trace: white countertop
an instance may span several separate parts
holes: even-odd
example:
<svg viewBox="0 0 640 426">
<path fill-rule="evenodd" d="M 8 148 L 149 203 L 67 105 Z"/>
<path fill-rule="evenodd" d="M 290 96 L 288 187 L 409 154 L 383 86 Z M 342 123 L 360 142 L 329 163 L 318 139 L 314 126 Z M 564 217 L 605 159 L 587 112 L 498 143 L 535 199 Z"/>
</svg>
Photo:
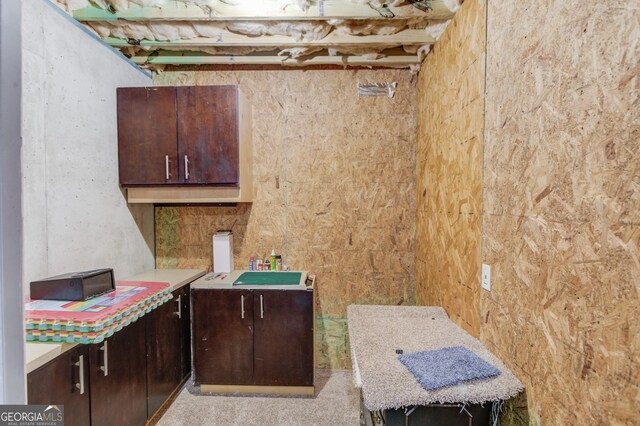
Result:
<svg viewBox="0 0 640 426">
<path fill-rule="evenodd" d="M 61 354 L 73 348 L 79 344 L 77 343 L 48 343 L 45 342 L 41 343 L 26 343 L 25 351 L 26 373 L 30 373 L 41 366 L 52 360 Z"/>
<path fill-rule="evenodd" d="M 118 281 L 130 281 L 153 282 L 168 282 L 172 292 L 195 280 L 205 275 L 206 271 L 201 269 L 155 269 Z"/>
<path fill-rule="evenodd" d="M 191 288 L 196 289 L 207 289 L 246 290 L 306 290 L 307 288 L 306 284 L 307 272 L 305 271 L 287 271 L 290 272 L 301 272 L 301 276 L 299 284 L 295 285 L 238 285 L 234 286 L 233 283 L 242 273 L 250 271 L 242 270 L 235 270 L 230 273 L 225 273 L 215 278 L 212 277 L 219 275 L 219 273 L 210 273 L 203 276 L 196 281 L 192 283 Z M 279 272 L 268 272 L 271 273 L 276 274 Z"/>
<path fill-rule="evenodd" d="M 204 275 L 207 271 L 200 269 L 154 269 L 119 281 L 165 282 L 169 284 L 172 291 L 178 289 Z M 29 373 L 50 361 L 61 354 L 77 346 L 79 343 L 31 343 L 26 343 L 25 350 L 25 359 L 26 373 Z"/>
</svg>

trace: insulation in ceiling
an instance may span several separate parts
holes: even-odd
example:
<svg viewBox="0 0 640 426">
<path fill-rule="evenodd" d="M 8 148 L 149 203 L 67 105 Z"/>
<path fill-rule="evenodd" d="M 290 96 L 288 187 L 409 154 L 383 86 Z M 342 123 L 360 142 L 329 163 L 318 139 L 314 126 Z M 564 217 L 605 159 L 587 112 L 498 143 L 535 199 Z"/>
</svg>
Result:
<svg viewBox="0 0 640 426">
<path fill-rule="evenodd" d="M 143 51 L 147 56 L 154 52 L 168 51 L 201 52 L 211 55 L 225 55 L 240 56 L 260 52 L 276 50 L 279 57 L 302 60 L 307 56 L 321 52 L 327 56 L 356 55 L 368 59 L 383 59 L 390 48 L 416 55 L 415 66 L 430 50 L 430 45 L 438 39 L 450 21 L 449 19 L 432 19 L 429 15 L 416 13 L 410 16 L 391 19 L 341 19 L 316 17 L 312 19 L 254 19 L 250 20 L 217 18 L 213 19 L 186 19 L 179 17 L 172 19 L 95 19 L 81 22 L 131 58 Z M 233 6 L 250 6 L 255 0 L 52 0 L 69 13 L 86 8 L 98 8 L 112 14 L 136 8 L 160 8 L 164 6 L 179 7 L 197 6 L 211 16 L 215 15 L 214 8 L 221 4 Z M 430 6 L 433 1 L 448 3 L 453 10 L 460 6 L 458 0 L 344 0 L 357 4 L 363 4 L 375 9 L 393 7 L 410 4 L 418 9 Z M 322 10 L 323 0 L 261 0 L 261 5 L 269 3 L 284 11 L 294 8 L 302 13 L 314 5 Z M 429 42 L 422 43 L 393 35 L 402 35 L 405 30 L 419 30 Z M 246 36 L 247 41 L 238 45 L 226 45 L 223 41 L 234 35 Z M 280 36 L 283 44 L 269 45 L 264 41 L 273 36 Z M 375 43 L 362 43 L 368 36 L 378 36 Z M 259 38 L 261 43 L 250 43 Z"/>
</svg>

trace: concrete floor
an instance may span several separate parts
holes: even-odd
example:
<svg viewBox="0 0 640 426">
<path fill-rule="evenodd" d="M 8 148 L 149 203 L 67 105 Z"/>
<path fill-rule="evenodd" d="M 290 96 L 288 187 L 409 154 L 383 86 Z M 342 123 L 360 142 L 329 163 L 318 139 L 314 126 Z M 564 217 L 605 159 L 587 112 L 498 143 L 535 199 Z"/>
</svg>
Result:
<svg viewBox="0 0 640 426">
<path fill-rule="evenodd" d="M 351 371 L 337 371 L 317 370 L 316 375 L 316 398 L 302 397 L 226 396 L 215 394 L 202 394 L 189 382 L 159 421 L 158 426 L 190 425 L 240 425 L 244 426 L 255 425 L 265 426 L 274 425 L 282 426 L 297 425 L 338 426 L 343 425 L 354 426 L 359 425 L 359 391 L 354 388 Z"/>
</svg>

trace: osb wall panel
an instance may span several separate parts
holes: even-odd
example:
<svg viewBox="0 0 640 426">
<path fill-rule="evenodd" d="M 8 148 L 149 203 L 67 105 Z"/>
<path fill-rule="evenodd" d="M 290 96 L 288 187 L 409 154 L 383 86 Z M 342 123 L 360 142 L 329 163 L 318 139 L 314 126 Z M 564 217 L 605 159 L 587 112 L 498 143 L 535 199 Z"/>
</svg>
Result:
<svg viewBox="0 0 640 426">
<path fill-rule="evenodd" d="M 164 207 L 156 209 L 157 265 L 162 268 L 212 267 L 212 235 L 219 229 L 232 229 L 234 234 L 234 255 L 237 268 L 247 268 L 249 255 L 266 257 L 274 247 L 291 269 L 306 270 L 317 275 L 319 364 L 326 367 L 350 368 L 345 315 L 348 304 L 413 304 L 415 291 L 415 88 L 409 72 L 400 70 L 356 71 L 332 70 L 282 70 L 232 71 L 199 70 L 165 72 L 155 78 L 156 85 L 188 85 L 237 84 L 249 94 L 253 108 L 254 178 L 254 203 L 231 208 L 201 207 Z M 357 83 L 398 81 L 396 97 L 357 97 Z"/>
<path fill-rule="evenodd" d="M 453 320 L 477 337 L 480 327 L 480 284 L 482 205 L 482 151 L 484 124 L 485 38 L 486 6 L 484 0 L 467 0 L 426 60 L 419 77 L 417 156 L 417 224 L 416 233 L 417 267 L 416 297 L 419 304 L 443 306 Z"/>
<path fill-rule="evenodd" d="M 484 224 L 483 229 L 484 261 L 492 265 L 492 292 L 481 292 L 481 340 L 516 372 L 525 385 L 529 420 L 533 424 L 593 425 L 600 424 L 638 424 L 640 400 L 640 70 L 640 12 L 637 2 L 620 1 L 598 2 L 544 0 L 537 3 L 489 1 L 488 22 Z"/>
</svg>

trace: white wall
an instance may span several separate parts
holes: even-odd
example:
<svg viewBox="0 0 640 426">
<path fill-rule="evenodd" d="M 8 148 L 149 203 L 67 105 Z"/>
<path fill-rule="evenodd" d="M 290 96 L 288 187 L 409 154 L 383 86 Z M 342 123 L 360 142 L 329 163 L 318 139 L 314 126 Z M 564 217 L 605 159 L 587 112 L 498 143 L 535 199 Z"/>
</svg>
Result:
<svg viewBox="0 0 640 426">
<path fill-rule="evenodd" d="M 0 187 L 0 404 L 19 404 L 25 402 L 25 384 L 23 354 L 24 332 L 22 318 L 23 312 L 21 300 L 23 295 L 21 287 L 22 229 L 21 204 L 20 133 L 21 61 L 20 15 L 21 9 L 20 0 L 0 2 Z"/>
<path fill-rule="evenodd" d="M 152 85 L 151 78 L 112 49 L 98 41 L 46 0 L 28 0 L 23 5 L 23 108 L 22 131 L 24 144 L 22 150 L 24 242 L 23 277 L 24 292 L 28 294 L 30 281 L 61 273 L 113 266 L 117 280 L 154 267 L 153 244 L 153 208 L 148 205 L 128 206 L 118 183 L 116 110 L 116 87 Z"/>
</svg>

